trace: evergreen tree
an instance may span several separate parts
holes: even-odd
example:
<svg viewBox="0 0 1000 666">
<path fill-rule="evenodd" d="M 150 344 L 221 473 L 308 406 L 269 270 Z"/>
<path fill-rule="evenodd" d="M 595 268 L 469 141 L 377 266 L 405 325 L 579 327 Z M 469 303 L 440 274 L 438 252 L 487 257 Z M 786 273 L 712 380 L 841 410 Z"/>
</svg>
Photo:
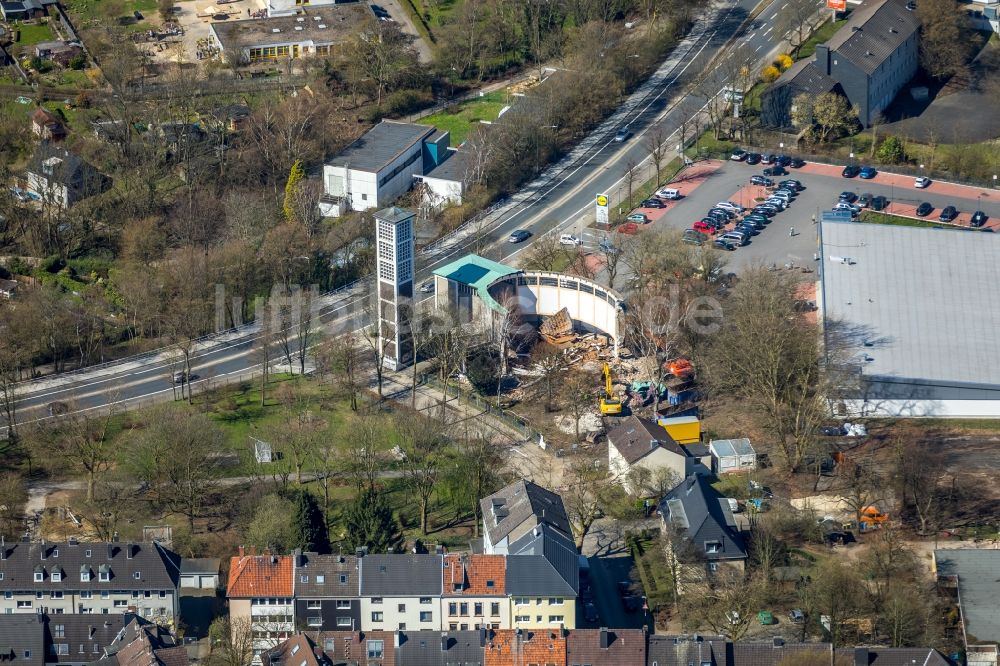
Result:
<svg viewBox="0 0 1000 666">
<path fill-rule="evenodd" d="M 284 200 L 283 205 L 283 210 L 286 220 L 293 223 L 297 221 L 296 203 L 295 201 L 298 194 L 298 189 L 306 177 L 305 170 L 301 160 L 296 160 L 292 166 L 286 183 Z"/>
<path fill-rule="evenodd" d="M 303 551 L 325 553 L 329 552 L 329 536 L 324 516 L 312 494 L 305 490 L 299 490 L 294 497 L 295 508 L 292 518 L 291 528 L 293 547 L 301 548 Z"/>
<path fill-rule="evenodd" d="M 348 509 L 346 519 L 348 546 L 353 550 L 366 546 L 370 553 L 382 553 L 394 551 L 403 542 L 399 526 L 384 498 L 376 489 L 367 489 L 360 494 Z"/>
</svg>

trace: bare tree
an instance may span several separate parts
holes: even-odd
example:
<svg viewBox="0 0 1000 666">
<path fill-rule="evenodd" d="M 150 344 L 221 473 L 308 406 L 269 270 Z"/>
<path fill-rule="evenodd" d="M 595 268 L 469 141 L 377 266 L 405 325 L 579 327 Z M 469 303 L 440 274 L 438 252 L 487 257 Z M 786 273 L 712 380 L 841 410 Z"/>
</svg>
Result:
<svg viewBox="0 0 1000 666">
<path fill-rule="evenodd" d="M 237 617 L 228 614 L 218 616 L 212 623 L 209 629 L 210 643 L 211 650 L 207 660 L 210 666 L 244 666 L 253 660 L 255 643 L 253 622 L 249 616 Z"/>
<path fill-rule="evenodd" d="M 560 349 L 546 345 L 542 347 L 537 347 L 532 355 L 533 367 L 539 371 L 541 375 L 537 383 L 536 392 L 543 399 L 545 411 L 550 412 L 556 409 L 554 397 L 565 373 L 568 368 L 566 357 Z"/>
<path fill-rule="evenodd" d="M 404 481 L 417 502 L 421 535 L 428 535 L 428 518 L 432 496 L 442 472 L 443 464 L 442 454 L 446 443 L 443 437 L 438 423 L 430 419 L 418 418 L 408 415 L 405 419 L 401 418 L 397 419 L 397 428 L 400 438 L 400 446 L 405 456 L 401 463 Z"/>
<path fill-rule="evenodd" d="M 566 488 L 562 494 L 577 550 L 581 551 L 585 539 L 595 521 L 602 515 L 606 502 L 606 496 L 610 487 L 614 482 L 609 476 L 607 468 L 594 458 L 580 457 L 569 466 Z"/>
<path fill-rule="evenodd" d="M 354 435 L 349 441 L 346 453 L 348 474 L 353 478 L 359 491 L 374 491 L 378 475 L 386 461 L 386 455 L 383 449 L 385 439 L 384 424 L 377 416 L 371 415 L 357 417 L 353 429 Z"/>
<path fill-rule="evenodd" d="M 62 416 L 49 434 L 52 439 L 53 448 L 72 465 L 81 469 L 86 475 L 86 501 L 92 501 L 94 497 L 94 489 L 99 478 L 112 467 L 117 450 L 112 438 L 114 419 L 116 412 L 113 408 L 103 413 L 81 410 L 70 408 L 70 412 Z"/>
<path fill-rule="evenodd" d="M 663 162 L 666 158 L 668 150 L 667 144 L 668 132 L 661 123 L 658 123 L 647 131 L 644 144 L 655 167 L 655 183 L 659 185 Z"/>
<path fill-rule="evenodd" d="M 627 190 L 627 206 L 630 210 L 633 205 L 633 188 L 636 181 L 639 176 L 638 167 L 638 163 L 635 159 L 630 157 L 626 162 L 623 172 L 623 177 L 625 181 Z"/>
</svg>

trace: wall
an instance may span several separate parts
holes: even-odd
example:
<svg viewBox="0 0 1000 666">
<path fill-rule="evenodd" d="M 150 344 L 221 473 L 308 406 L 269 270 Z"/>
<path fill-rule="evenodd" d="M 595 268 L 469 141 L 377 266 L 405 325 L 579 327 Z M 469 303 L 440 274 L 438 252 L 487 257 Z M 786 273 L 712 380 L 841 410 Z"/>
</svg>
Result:
<svg viewBox="0 0 1000 666">
<path fill-rule="evenodd" d="M 869 83 L 869 116 L 860 118 L 866 126 L 870 124 L 873 117 L 889 106 L 895 97 L 912 78 L 916 74 L 918 63 L 918 36 L 915 32 L 899 49 L 888 58 L 872 76 Z"/>
<path fill-rule="evenodd" d="M 378 206 L 378 195 L 376 174 L 369 172 L 348 169 L 342 166 L 324 165 L 323 174 L 324 192 L 332 196 L 345 196 L 350 193 L 350 207 L 355 210 L 367 210 Z M 340 178 L 343 185 L 343 192 L 331 188 L 331 176 Z"/>
<path fill-rule="evenodd" d="M 424 197 L 428 204 L 437 207 L 449 204 L 461 205 L 463 192 L 463 184 L 459 181 L 448 180 L 424 176 L 422 180 L 426 187 Z"/>
<path fill-rule="evenodd" d="M 551 605 L 549 597 L 510 597 L 511 628 L 528 629 L 549 629 L 561 626 L 570 629 L 576 628 L 576 602 L 574 598 L 557 597 L 550 599 L 562 602 Z M 551 622 L 549 618 L 553 616 L 562 616 L 562 621 Z M 526 620 L 517 621 L 517 616 L 528 616 Z"/>
<path fill-rule="evenodd" d="M 381 603 L 374 603 L 374 597 L 362 597 L 361 602 L 361 629 L 365 631 L 378 630 L 395 631 L 400 629 L 399 624 L 405 624 L 406 631 L 427 630 L 441 630 L 441 614 L 440 597 L 436 595 L 426 597 L 381 597 Z M 383 613 L 381 622 L 377 622 L 372 619 L 372 612 L 379 612 Z M 431 614 L 430 621 L 422 621 L 419 615 L 423 612 Z M 400 605 L 404 605 L 404 611 L 399 610 Z M 426 602 L 421 604 L 421 598 Z"/>
<path fill-rule="evenodd" d="M 442 597 L 441 602 L 442 630 L 473 630 L 485 625 L 495 629 L 507 629 L 511 628 L 510 602 L 506 596 L 488 597 L 464 596 Z M 450 610 L 450 604 L 457 604 L 456 613 L 452 614 Z M 476 603 L 482 605 L 482 613 L 476 614 Z M 461 604 L 466 604 L 467 612 L 463 615 L 461 611 Z M 496 615 L 492 612 L 494 603 L 498 606 Z"/>
<path fill-rule="evenodd" d="M 57 183 L 50 184 L 49 180 L 43 176 L 29 171 L 27 174 L 27 179 L 28 189 L 36 192 L 41 195 L 43 203 L 56 204 L 64 208 L 70 206 L 69 195 L 66 187 Z"/>
</svg>

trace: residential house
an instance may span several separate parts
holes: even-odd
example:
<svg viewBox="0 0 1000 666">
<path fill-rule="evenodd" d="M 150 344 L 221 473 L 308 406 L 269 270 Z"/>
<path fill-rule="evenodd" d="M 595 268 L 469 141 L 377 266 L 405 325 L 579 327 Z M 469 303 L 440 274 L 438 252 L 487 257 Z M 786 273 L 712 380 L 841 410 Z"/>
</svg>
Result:
<svg viewBox="0 0 1000 666">
<path fill-rule="evenodd" d="M 674 636 L 662 635 L 648 635 L 645 663 L 648 666 L 733 666 L 732 643 L 722 636 L 686 635 Z"/>
<path fill-rule="evenodd" d="M 425 175 L 415 177 L 423 184 L 422 195 L 424 203 L 434 208 L 440 208 L 450 205 L 461 205 L 466 190 L 474 176 L 474 158 L 470 152 L 447 149 L 444 161 Z"/>
<path fill-rule="evenodd" d="M 715 572 L 722 566 L 734 567 L 742 572 L 748 555 L 744 539 L 734 520 L 727 498 L 714 489 L 703 475 L 693 475 L 688 477 L 665 496 L 658 505 L 664 532 L 679 532 L 685 543 L 684 552 L 678 552 L 676 546 L 668 546 L 668 557 L 676 557 L 682 564 L 697 568 L 704 567 L 710 572 Z M 671 538 L 667 538 L 668 544 L 678 542 Z"/>
<path fill-rule="evenodd" d="M 937 578 L 939 588 L 949 591 L 959 607 L 963 638 L 966 642 L 966 652 L 990 652 L 988 645 L 1000 643 L 1000 615 L 996 614 L 997 600 L 1000 596 L 1000 577 L 996 576 L 1000 568 L 1000 550 L 964 548 L 960 549 L 938 549 L 933 552 L 933 570 Z M 995 647 L 992 652 L 996 655 Z"/>
<path fill-rule="evenodd" d="M 295 615 L 299 629 L 327 631 L 357 631 L 362 627 L 359 591 L 360 573 L 358 557 L 351 555 L 322 555 L 297 551 L 293 555 L 295 563 L 294 581 L 295 589 Z"/>
<path fill-rule="evenodd" d="M 832 91 L 831 82 L 835 82 L 857 110 L 860 122 L 867 128 L 888 107 L 896 96 L 917 72 L 919 60 L 919 20 L 916 13 L 906 8 L 907 0 L 867 0 L 852 11 L 844 25 L 826 43 L 817 45 L 813 59 L 800 67 L 789 68 L 762 96 L 762 121 L 766 126 L 781 127 L 790 125 L 790 106 L 800 86 L 805 93 L 811 90 Z"/>
<path fill-rule="evenodd" d="M 578 630 L 566 632 L 567 655 L 566 666 L 617 666 L 631 664 L 645 664 L 647 635 L 645 629 L 605 628 L 595 630 Z"/>
<path fill-rule="evenodd" d="M 44 617 L 33 613 L 14 615 L 10 614 L 0 615 L 0 663 L 24 665 L 44 663 L 46 654 L 45 643 Z"/>
<path fill-rule="evenodd" d="M 484 628 L 478 631 L 431 631 L 399 632 L 396 639 L 395 662 L 401 666 L 481 666 L 484 660 L 484 648 L 488 630 Z"/>
<path fill-rule="evenodd" d="M 484 647 L 483 666 L 506 666 L 534 664 L 552 664 L 559 666 L 566 664 L 567 650 L 567 640 L 562 628 L 536 630 L 522 630 L 518 629 L 491 631 Z"/>
<path fill-rule="evenodd" d="M 55 114 L 42 107 L 38 107 L 31 115 L 32 132 L 37 136 L 44 140 L 58 140 L 66 137 L 66 131 L 60 118 Z"/>
<path fill-rule="evenodd" d="M 111 644 L 104 648 L 104 656 L 92 662 L 92 666 L 187 666 L 190 661 L 186 649 L 169 630 L 158 625 L 146 622 L 139 618 L 134 618 L 117 633 Z"/>
<path fill-rule="evenodd" d="M 573 535 L 562 500 L 559 495 L 523 478 L 479 501 L 483 517 L 483 552 L 487 554 L 506 554 L 509 550 L 509 544 L 527 534 L 542 523 L 569 537 Z"/>
<path fill-rule="evenodd" d="M 512 541 L 507 559 L 506 589 L 511 605 L 512 626 L 516 629 L 576 628 L 576 601 L 579 591 L 579 559 L 574 540 L 546 523 L 541 523 L 519 539 Z"/>
<path fill-rule="evenodd" d="M 442 586 L 443 596 L 441 600 L 442 627 L 452 631 L 478 630 L 483 627 L 492 629 L 511 628 L 510 604 L 506 594 L 506 558 L 501 555 L 471 554 L 446 554 L 443 559 Z"/>
<path fill-rule="evenodd" d="M 40 195 L 42 204 L 67 209 L 82 200 L 105 191 L 111 187 L 111 180 L 97 171 L 94 167 L 74 153 L 45 142 L 40 145 L 33 156 L 26 173 L 27 187 Z"/>
<path fill-rule="evenodd" d="M 761 122 L 765 127 L 788 128 L 793 127 L 793 116 L 796 112 L 795 99 L 801 95 L 806 95 L 811 99 L 823 94 L 833 92 L 843 95 L 843 89 L 838 82 L 815 66 L 812 58 L 806 58 L 796 62 L 761 94 Z"/>
<path fill-rule="evenodd" d="M 247 104 L 230 104 L 215 109 L 209 114 L 208 121 L 217 129 L 222 129 L 231 132 L 238 132 L 245 129 L 252 115 L 252 110 Z"/>
<path fill-rule="evenodd" d="M 424 175 L 442 161 L 448 148 L 449 134 L 429 126 L 389 120 L 383 120 L 323 166 L 324 192 L 320 201 L 321 214 L 328 216 L 339 216 L 350 210 L 365 210 L 385 207 L 411 188 L 415 177 Z"/>
<path fill-rule="evenodd" d="M 712 440 L 709 445 L 711 456 L 712 471 L 716 474 L 751 471 L 756 469 L 757 463 L 756 453 L 748 438 L 738 438 L 740 439 Z"/>
<path fill-rule="evenodd" d="M 47 15 L 49 6 L 57 3 L 57 0 L 2 0 L 0 3 L 0 13 L 5 21 L 24 20 L 43 17 Z"/>
<path fill-rule="evenodd" d="M 441 630 L 442 554 L 377 554 L 360 557 L 361 628 L 364 631 L 386 630 L 391 631 Z"/>
<path fill-rule="evenodd" d="M 301 633 L 292 636 L 286 640 L 260 653 L 261 663 L 265 666 L 327 666 L 329 662 L 323 652 L 308 635 Z"/>
<path fill-rule="evenodd" d="M 156 543 L 82 542 L 77 541 L 38 543 L 25 539 L 15 543 L 0 543 L 0 588 L 4 593 L 0 613 L 82 614 L 115 615 L 130 613 L 168 625 L 174 622 L 178 614 L 178 593 L 180 557 Z"/>
<path fill-rule="evenodd" d="M 393 666 L 400 663 L 396 660 L 395 651 L 397 633 L 390 631 L 363 631 L 345 632 L 318 632 L 315 644 L 322 652 L 327 660 L 324 664 L 338 666 Z"/>
<path fill-rule="evenodd" d="M 109 646 L 113 645 L 120 632 L 135 619 L 132 614 L 104 616 L 55 614 L 57 615 L 43 615 L 46 664 L 58 664 L 62 666 L 82 666 L 102 659 Z"/>
<path fill-rule="evenodd" d="M 219 588 L 220 559 L 216 558 L 185 558 L 181 561 L 180 572 L 180 587 L 187 589 L 215 590 Z"/>
<path fill-rule="evenodd" d="M 253 647 L 255 654 L 273 647 L 291 636 L 295 629 L 293 572 L 294 564 L 292 557 L 276 555 L 267 550 L 260 556 L 253 551 L 248 555 L 241 546 L 239 555 L 231 558 L 227 590 L 230 620 L 249 621 L 253 635 Z"/>
<path fill-rule="evenodd" d="M 839 658 L 851 666 L 952 666 L 953 662 L 933 648 L 894 648 L 859 646 L 854 648 L 840 648 L 835 651 Z M 974 666 L 972 659 L 967 655 L 967 665 Z"/>
<path fill-rule="evenodd" d="M 667 475 L 673 478 L 674 484 L 691 475 L 709 473 L 707 450 L 700 444 L 685 446 L 678 445 L 664 428 L 653 422 L 631 414 L 621 420 L 618 426 L 608 433 L 609 470 L 629 494 L 636 494 L 642 490 L 638 485 L 642 476 L 653 477 Z"/>
<path fill-rule="evenodd" d="M 84 53 L 80 44 L 78 43 L 59 41 L 46 41 L 35 44 L 34 49 L 36 57 L 41 59 L 54 61 L 64 67 L 68 66 L 70 61 L 75 57 Z"/>
</svg>

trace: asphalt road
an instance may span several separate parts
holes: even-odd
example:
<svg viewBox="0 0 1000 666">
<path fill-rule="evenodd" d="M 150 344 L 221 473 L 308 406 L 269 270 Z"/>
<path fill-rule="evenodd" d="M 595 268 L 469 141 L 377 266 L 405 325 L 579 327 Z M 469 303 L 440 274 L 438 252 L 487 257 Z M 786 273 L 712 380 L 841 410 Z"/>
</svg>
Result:
<svg viewBox="0 0 1000 666">
<path fill-rule="evenodd" d="M 548 169 L 530 195 L 511 198 L 518 201 L 493 224 L 489 235 L 502 259 L 508 259 L 531 243 L 512 246 L 503 242 L 513 229 L 528 229 L 535 239 L 547 232 L 557 232 L 577 223 L 581 215 L 592 208 L 595 193 L 614 190 L 622 180 L 623 164 L 644 160 L 649 155 L 642 143 L 643 132 L 656 120 L 671 132 L 705 105 L 705 100 L 695 95 L 685 95 L 685 87 L 703 70 L 710 71 L 720 89 L 724 82 L 716 60 L 729 40 L 738 37 L 741 45 L 763 58 L 776 52 L 781 37 L 767 25 L 776 18 L 784 0 L 774 0 L 765 7 L 753 25 L 747 20 L 756 3 L 752 0 L 736 0 L 705 7 L 705 15 L 688 40 L 672 53 L 662 68 L 605 123 L 562 162 Z M 167 399 L 174 393 L 170 375 L 180 367 L 179 359 L 160 356 L 136 360 L 127 359 L 103 369 L 26 382 L 19 387 L 18 422 L 47 418 L 47 405 L 55 401 L 64 402 L 74 410 L 99 409 L 116 402 Z M 245 331 L 222 342 L 211 341 L 193 355 L 192 366 L 201 383 L 222 383 L 248 376 L 259 364 L 254 354 L 255 332 Z M 362 306 L 363 294 L 359 291 L 335 296 L 319 313 L 320 323 L 331 333 L 358 329 L 366 319 Z M 427 279 L 433 270 L 467 250 L 460 245 L 425 262 L 417 274 L 417 283 Z M 619 125 L 628 124 L 634 135 L 623 144 L 613 141 Z"/>
</svg>

